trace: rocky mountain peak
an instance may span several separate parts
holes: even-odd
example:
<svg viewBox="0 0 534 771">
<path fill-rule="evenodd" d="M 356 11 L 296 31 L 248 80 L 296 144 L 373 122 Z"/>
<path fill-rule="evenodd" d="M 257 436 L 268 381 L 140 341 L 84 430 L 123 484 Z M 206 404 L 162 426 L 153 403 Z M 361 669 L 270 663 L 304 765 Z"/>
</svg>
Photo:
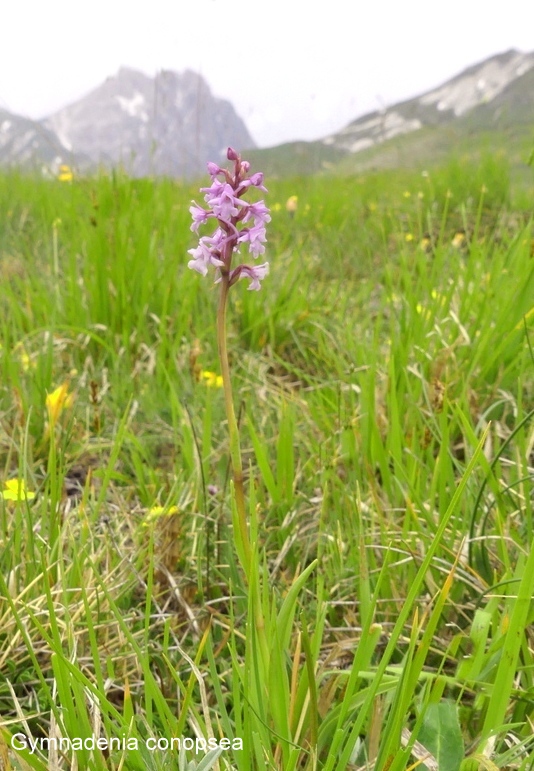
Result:
<svg viewBox="0 0 534 771">
<path fill-rule="evenodd" d="M 75 153 L 81 153 L 90 158 L 93 164 L 106 167 L 120 164 L 135 177 L 153 174 L 184 177 L 204 173 L 206 159 L 219 160 L 228 144 L 245 149 L 254 147 L 254 142 L 245 125 L 229 102 L 215 97 L 201 76 L 189 70 L 182 73 L 164 70 L 152 78 L 133 69 L 122 67 L 117 73 L 83 98 L 57 112 L 44 121 L 46 128 L 56 133 L 65 147 Z"/>
</svg>

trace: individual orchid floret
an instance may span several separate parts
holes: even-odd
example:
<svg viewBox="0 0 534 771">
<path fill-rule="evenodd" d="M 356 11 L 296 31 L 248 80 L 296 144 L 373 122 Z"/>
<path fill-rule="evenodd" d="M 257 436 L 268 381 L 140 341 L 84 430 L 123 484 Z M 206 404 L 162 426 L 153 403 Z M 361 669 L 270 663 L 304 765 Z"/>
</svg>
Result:
<svg viewBox="0 0 534 771">
<path fill-rule="evenodd" d="M 216 194 L 206 198 L 212 210 L 214 216 L 218 219 L 227 222 L 238 215 L 240 207 L 246 206 L 246 204 L 235 197 L 234 191 L 230 184 L 223 184 Z"/>
<path fill-rule="evenodd" d="M 224 171 L 221 167 L 216 164 L 212 162 L 208 162 L 207 165 L 208 172 L 210 176 L 211 176 L 213 180 L 218 174 L 223 173 L 224 173 Z"/>
<path fill-rule="evenodd" d="M 251 176 L 249 180 L 251 184 L 255 186 L 264 192 L 267 192 L 267 189 L 264 187 L 263 182 L 264 176 L 262 172 L 257 172 Z"/>
<path fill-rule="evenodd" d="M 193 219 L 191 230 L 196 233 L 213 218 L 218 224 L 213 235 L 201 237 L 198 247 L 188 251 L 193 258 L 187 265 L 203 275 L 207 274 L 210 265 L 214 266 L 218 273 L 217 282 L 226 277 L 229 286 L 233 285 L 241 276 L 251 278 L 249 289 L 259 290 L 260 282 L 268 273 L 268 263 L 258 266 L 240 265 L 234 269 L 232 265 L 233 255 L 238 254 L 242 244 L 248 244 L 248 250 L 254 259 L 265 253 L 266 231 L 265 225 L 271 220 L 270 212 L 263 200 L 248 203 L 243 199 L 251 187 L 266 192 L 263 182 L 264 177 L 262 173 L 258 172 L 249 176 L 250 164 L 242 160 L 237 152 L 232 148 L 228 148 L 227 157 L 234 165 L 233 170 L 225 169 L 212 162 L 208 163 L 207 167 L 211 180 L 211 186 L 201 188 L 207 207 L 200 206 L 193 200 L 190 210 Z"/>
<path fill-rule="evenodd" d="M 241 278 L 248 278 L 252 281 L 249 285 L 248 290 L 259 291 L 261 288 L 260 281 L 264 279 L 269 272 L 269 263 L 263 263 L 265 264 L 255 266 L 243 264 L 239 266 L 230 273 L 229 280 L 229 285 L 231 286 L 236 283 Z M 219 277 L 215 283 L 220 283 L 223 277 Z"/>
<path fill-rule="evenodd" d="M 263 263 L 265 264 L 254 266 L 242 265 L 239 278 L 243 278 L 247 277 L 251 279 L 251 282 L 248 287 L 248 290 L 252 290 L 259 291 L 261 287 L 260 281 L 263 280 L 269 271 L 269 263 Z"/>
<path fill-rule="evenodd" d="M 193 201 L 193 205 L 188 208 L 193 218 L 193 222 L 191 226 L 191 230 L 198 233 L 199 226 L 205 224 L 209 217 L 213 216 L 212 213 L 204 209 L 197 204 Z"/>
<path fill-rule="evenodd" d="M 220 267 L 224 265 L 223 261 L 218 259 L 211 243 L 213 240 L 206 237 L 200 238 L 199 246 L 195 249 L 188 250 L 188 253 L 192 255 L 193 259 L 188 262 L 188 267 L 196 271 L 205 276 L 208 271 L 208 266 L 211 264 L 217 267 Z"/>
<path fill-rule="evenodd" d="M 266 224 L 271 221 L 270 210 L 268 209 L 263 201 L 259 201 L 248 206 L 243 222 L 244 223 L 253 218 L 256 226 L 260 223 Z"/>
<path fill-rule="evenodd" d="M 240 243 L 249 242 L 249 252 L 256 258 L 265 252 L 264 242 L 266 241 L 265 228 L 262 223 L 251 228 L 243 229 L 240 233 L 238 241 Z"/>
</svg>

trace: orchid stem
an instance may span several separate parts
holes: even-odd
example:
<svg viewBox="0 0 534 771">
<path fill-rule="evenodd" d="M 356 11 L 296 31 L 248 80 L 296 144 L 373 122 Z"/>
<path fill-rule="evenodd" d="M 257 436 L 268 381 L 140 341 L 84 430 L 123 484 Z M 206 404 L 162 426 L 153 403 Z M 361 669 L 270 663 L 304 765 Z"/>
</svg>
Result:
<svg viewBox="0 0 534 771">
<path fill-rule="evenodd" d="M 228 274 L 223 274 L 221 278 L 221 286 L 217 318 L 217 331 L 218 349 L 222 375 L 230 445 L 230 451 L 236 508 L 244 561 L 244 569 L 248 580 L 251 563 L 251 547 L 246 512 L 243 471 L 240 446 L 238 425 L 235 414 L 227 346 L 226 321 L 227 304 L 230 281 Z"/>
</svg>

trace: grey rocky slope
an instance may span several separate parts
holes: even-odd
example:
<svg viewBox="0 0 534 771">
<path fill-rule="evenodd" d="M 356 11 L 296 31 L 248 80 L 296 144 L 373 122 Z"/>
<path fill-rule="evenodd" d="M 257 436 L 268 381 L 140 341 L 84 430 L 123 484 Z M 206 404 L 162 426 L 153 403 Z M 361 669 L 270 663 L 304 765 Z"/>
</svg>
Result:
<svg viewBox="0 0 534 771">
<path fill-rule="evenodd" d="M 396 136 L 413 132 L 425 127 L 450 123 L 471 114 L 484 114 L 486 122 L 492 113 L 492 107 L 500 104 L 500 96 L 514 91 L 514 84 L 528 80 L 534 67 L 534 53 L 525 53 L 512 50 L 492 57 L 469 68 L 440 86 L 415 98 L 395 104 L 382 111 L 376 111 L 365 115 L 352 122 L 344 128 L 322 140 L 325 145 L 351 153 L 356 153 L 382 143 Z M 520 86 L 515 88 L 516 95 L 522 90 Z M 495 119 L 502 113 L 495 111 Z"/>
<path fill-rule="evenodd" d="M 244 149 L 254 147 L 254 142 L 242 120 L 228 101 L 214 97 L 202 77 L 191 71 L 181 73 L 162 71 L 152 78 L 132 69 L 121 68 L 119 72 L 83 98 L 51 115 L 44 123 L 45 127 L 56 133 L 65 147 L 73 152 L 87 155 L 95 165 L 110 166 L 122 165 L 133 176 L 162 175 L 185 177 L 205 172 L 206 159 L 219 160 L 228 144 Z"/>
</svg>

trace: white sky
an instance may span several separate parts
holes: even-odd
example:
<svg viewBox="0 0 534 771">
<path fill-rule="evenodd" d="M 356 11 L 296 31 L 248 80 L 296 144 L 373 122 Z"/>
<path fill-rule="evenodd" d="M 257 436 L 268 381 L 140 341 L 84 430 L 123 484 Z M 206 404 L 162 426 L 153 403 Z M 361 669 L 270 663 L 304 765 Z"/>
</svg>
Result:
<svg viewBox="0 0 534 771">
<path fill-rule="evenodd" d="M 182 70 L 189 68 L 201 73 L 216 96 L 229 98 L 259 145 L 266 146 L 294 139 L 314 139 L 335 131 L 363 113 L 431 89 L 468 66 L 512 47 L 526 52 L 534 50 L 534 11 L 529 0 L 510 0 L 492 7 L 488 0 L 449 0 L 439 3 L 426 0 L 200 0 L 16 0 L 2 0 L 0 34 L 0 108 L 38 119 L 81 97 L 125 65 L 153 75 L 160 69 Z"/>
</svg>

